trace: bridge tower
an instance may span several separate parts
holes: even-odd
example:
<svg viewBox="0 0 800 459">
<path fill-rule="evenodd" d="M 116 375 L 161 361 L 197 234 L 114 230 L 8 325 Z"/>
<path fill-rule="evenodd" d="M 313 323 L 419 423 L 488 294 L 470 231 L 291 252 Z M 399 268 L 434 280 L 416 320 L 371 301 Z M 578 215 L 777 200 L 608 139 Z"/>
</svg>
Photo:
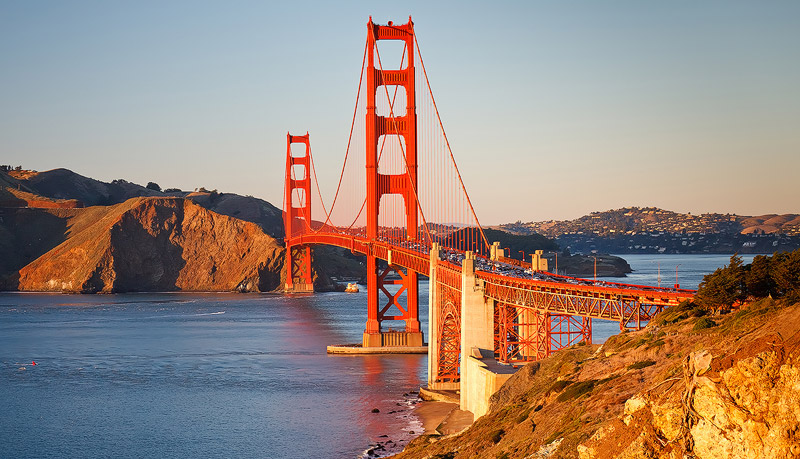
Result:
<svg viewBox="0 0 800 459">
<path fill-rule="evenodd" d="M 405 205 L 406 237 L 409 243 L 418 239 L 417 166 L 417 132 L 413 24 L 410 17 L 407 24 L 395 25 L 391 22 L 386 25 L 374 24 L 371 17 L 368 24 L 367 48 L 366 161 L 366 193 L 367 239 L 377 241 L 380 236 L 379 217 L 381 198 L 386 195 L 396 194 L 402 197 Z M 376 256 L 372 253 L 367 253 L 368 316 L 363 339 L 363 347 L 392 346 L 421 346 L 423 342 L 418 310 L 418 273 L 389 264 L 380 273 Z M 379 170 L 379 144 L 382 136 L 394 136 L 404 141 L 405 173 L 395 174 L 382 174 Z M 408 66 L 400 69 L 383 69 L 380 60 L 376 69 L 376 54 L 377 42 L 382 40 L 396 40 L 404 42 Z M 406 112 L 402 117 L 390 112 L 388 116 L 379 116 L 376 111 L 376 97 L 378 93 L 389 94 L 384 86 L 400 86 L 404 88 L 406 97 Z M 405 331 L 388 333 L 380 329 L 383 320 L 405 320 Z M 399 290 L 396 294 L 389 292 L 384 286 L 388 284 L 400 285 Z M 386 277 L 394 271 L 400 279 L 390 280 Z M 406 297 L 405 309 L 399 300 L 404 292 Z M 382 294 L 388 301 L 381 306 L 379 301 Z M 392 306 L 401 314 L 389 315 Z"/>
<path fill-rule="evenodd" d="M 287 132 L 287 151 L 284 205 L 284 222 L 286 249 L 285 263 L 286 273 L 285 291 L 294 293 L 307 292 L 313 292 L 313 282 L 311 262 L 311 248 L 307 245 L 301 245 L 293 242 L 292 236 L 302 231 L 302 225 L 311 226 L 311 208 L 310 141 L 308 131 L 304 136 L 294 136 Z M 305 150 L 296 150 L 293 156 L 292 144 L 301 144 L 305 146 Z"/>
</svg>

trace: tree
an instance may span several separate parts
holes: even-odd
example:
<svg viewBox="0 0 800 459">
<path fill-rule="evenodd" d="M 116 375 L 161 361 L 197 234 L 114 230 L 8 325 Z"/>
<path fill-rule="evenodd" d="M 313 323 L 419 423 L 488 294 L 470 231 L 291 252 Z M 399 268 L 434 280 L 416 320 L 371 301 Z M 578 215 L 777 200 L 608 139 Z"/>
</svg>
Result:
<svg viewBox="0 0 800 459">
<path fill-rule="evenodd" d="M 775 284 L 775 290 L 778 296 L 784 297 L 791 303 L 800 301 L 800 249 L 788 253 L 777 254 L 773 256 L 772 264 L 774 265 L 772 271 L 772 278 Z"/>
<path fill-rule="evenodd" d="M 754 258 L 747 271 L 745 277 L 745 282 L 747 294 L 757 298 L 763 298 L 773 293 L 774 289 L 774 282 L 770 273 L 771 269 L 771 259 L 765 256 L 759 255 Z"/>
<path fill-rule="evenodd" d="M 717 269 L 714 273 L 705 276 L 699 287 L 698 292 L 695 298 L 699 304 L 712 311 L 728 310 L 738 301 L 744 301 L 747 294 L 746 290 L 744 286 L 745 272 L 742 266 L 742 259 L 737 255 L 733 255 L 730 260 L 730 264 L 722 268 Z"/>
<path fill-rule="evenodd" d="M 153 182 L 148 182 L 146 186 L 146 188 L 152 190 L 160 192 L 162 191 L 160 186 L 157 183 Z"/>
</svg>

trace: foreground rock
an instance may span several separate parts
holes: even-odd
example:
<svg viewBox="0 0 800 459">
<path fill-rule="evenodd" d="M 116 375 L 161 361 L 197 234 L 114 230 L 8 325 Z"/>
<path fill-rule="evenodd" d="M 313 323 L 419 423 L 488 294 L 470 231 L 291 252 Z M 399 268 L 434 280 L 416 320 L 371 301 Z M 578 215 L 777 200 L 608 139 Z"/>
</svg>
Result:
<svg viewBox="0 0 800 459">
<path fill-rule="evenodd" d="M 459 436 L 424 435 L 412 442 L 398 458 L 578 458 L 585 459 L 616 458 L 800 458 L 800 305 L 789 306 L 767 299 L 751 304 L 740 311 L 711 319 L 701 316 L 702 311 L 674 308 L 665 312 L 643 331 L 617 335 L 602 346 L 573 346 L 542 361 L 524 366 L 493 396 L 490 412 Z"/>
<path fill-rule="evenodd" d="M 258 225 L 215 213 L 183 198 L 135 198 L 110 207 L 100 206 L 84 209 L 69 220 L 68 237 L 60 244 L 20 269 L 16 288 L 20 290 L 79 292 L 174 291 L 271 291 L 282 284 L 283 250 L 276 240 L 264 233 Z"/>
</svg>

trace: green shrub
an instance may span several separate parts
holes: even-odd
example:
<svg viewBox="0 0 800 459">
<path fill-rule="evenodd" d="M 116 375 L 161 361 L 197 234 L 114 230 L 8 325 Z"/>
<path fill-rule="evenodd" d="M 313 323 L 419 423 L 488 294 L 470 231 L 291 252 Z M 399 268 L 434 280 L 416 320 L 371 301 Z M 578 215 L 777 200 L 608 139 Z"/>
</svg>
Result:
<svg viewBox="0 0 800 459">
<path fill-rule="evenodd" d="M 709 318 L 703 317 L 696 322 L 692 330 L 693 331 L 697 331 L 717 326 L 716 322 Z"/>
<path fill-rule="evenodd" d="M 529 416 L 532 409 L 533 408 L 528 408 L 519 414 L 516 419 L 516 423 L 518 424 L 524 422 Z"/>
<path fill-rule="evenodd" d="M 692 317 L 702 317 L 706 315 L 708 311 L 704 308 L 700 306 L 698 306 L 689 311 L 689 316 Z"/>
<path fill-rule="evenodd" d="M 503 429 L 498 429 L 490 433 L 489 438 L 491 439 L 492 443 L 496 444 L 501 441 L 502 437 L 504 436 L 505 432 Z"/>
<path fill-rule="evenodd" d="M 627 369 L 631 370 L 635 370 L 645 368 L 651 366 L 655 364 L 655 361 L 651 360 L 645 360 L 643 361 L 639 361 L 631 364 L 627 366 Z"/>
<path fill-rule="evenodd" d="M 588 380 L 572 384 L 567 388 L 557 397 L 557 401 L 561 402 L 566 401 L 579 397 L 592 391 L 594 387 L 597 382 L 596 380 Z"/>
</svg>

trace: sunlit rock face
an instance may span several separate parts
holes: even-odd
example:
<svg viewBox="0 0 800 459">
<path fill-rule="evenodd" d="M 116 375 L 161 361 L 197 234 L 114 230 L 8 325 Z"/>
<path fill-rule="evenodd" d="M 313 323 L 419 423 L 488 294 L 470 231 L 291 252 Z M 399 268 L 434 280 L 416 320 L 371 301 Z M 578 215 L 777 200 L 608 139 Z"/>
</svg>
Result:
<svg viewBox="0 0 800 459">
<path fill-rule="evenodd" d="M 623 416 L 597 430 L 589 440 L 578 446 L 577 451 L 580 459 L 595 459 L 607 456 L 606 452 L 615 451 L 615 457 L 632 458 L 681 458 L 687 452 L 699 459 L 741 458 L 785 458 L 800 457 L 800 360 L 796 346 L 788 345 L 779 334 L 764 336 L 733 355 L 714 356 L 707 349 L 694 352 L 687 357 L 684 375 L 677 378 L 671 388 L 638 393 L 626 402 Z"/>
<path fill-rule="evenodd" d="M 283 250 L 276 240 L 265 234 L 258 225 L 215 213 L 183 198 L 134 198 L 117 205 L 87 209 L 80 219 L 73 219 L 65 241 L 20 270 L 18 289 L 36 291 L 102 292 L 149 291 L 270 291 L 282 284 Z"/>
</svg>

